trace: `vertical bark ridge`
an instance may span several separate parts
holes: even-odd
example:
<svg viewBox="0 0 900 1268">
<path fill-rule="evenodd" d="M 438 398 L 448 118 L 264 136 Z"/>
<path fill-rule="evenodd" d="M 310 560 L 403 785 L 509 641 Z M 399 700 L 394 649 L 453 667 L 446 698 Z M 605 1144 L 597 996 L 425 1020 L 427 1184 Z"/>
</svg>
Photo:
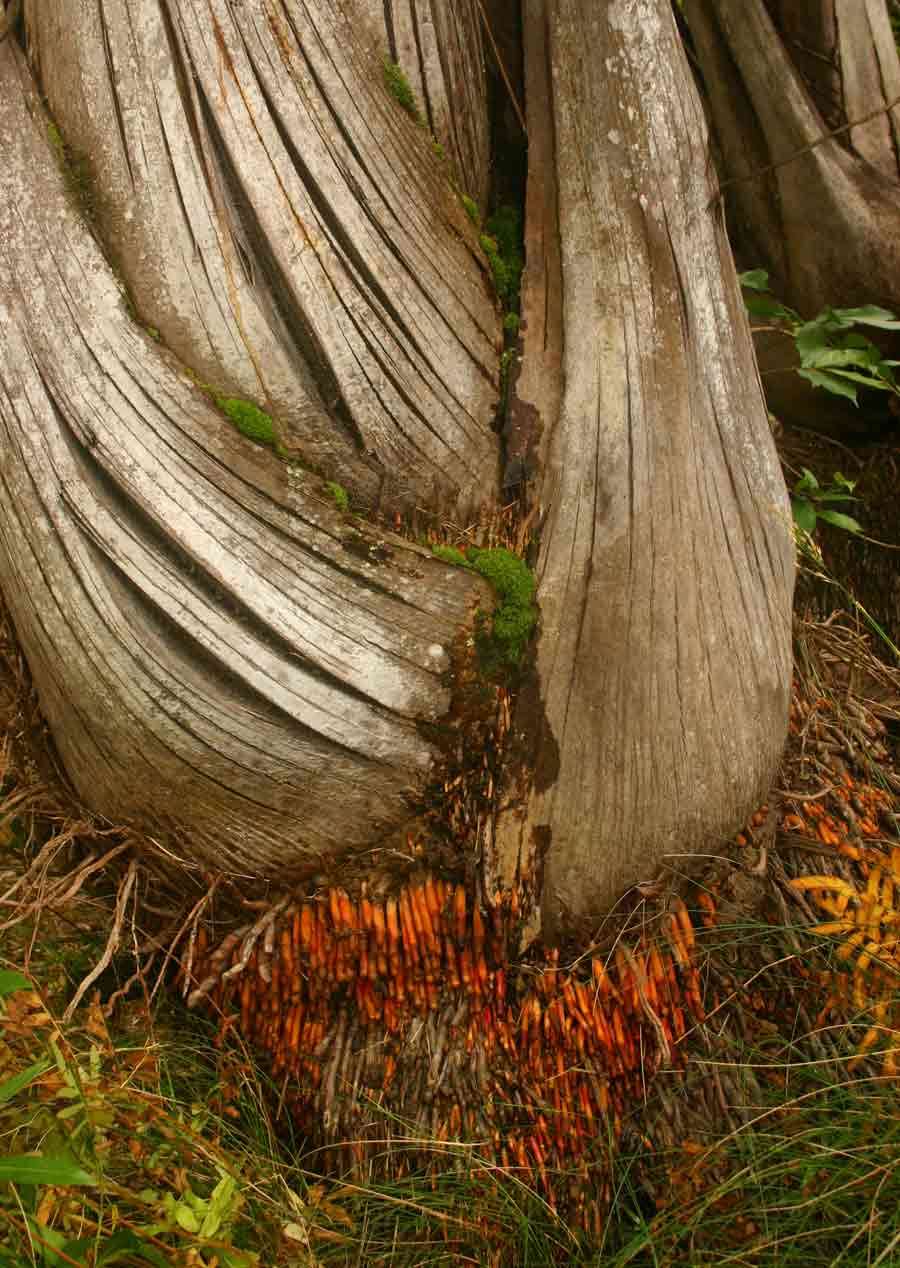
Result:
<svg viewBox="0 0 900 1268">
<path fill-rule="evenodd" d="M 490 173 L 489 130 L 487 112 L 483 37 L 477 0 L 460 0 L 450 5 L 441 0 L 361 0 L 360 5 L 387 54 L 400 66 L 424 112 L 426 124 L 445 150 L 459 187 L 482 207 L 486 206 Z"/>
</svg>

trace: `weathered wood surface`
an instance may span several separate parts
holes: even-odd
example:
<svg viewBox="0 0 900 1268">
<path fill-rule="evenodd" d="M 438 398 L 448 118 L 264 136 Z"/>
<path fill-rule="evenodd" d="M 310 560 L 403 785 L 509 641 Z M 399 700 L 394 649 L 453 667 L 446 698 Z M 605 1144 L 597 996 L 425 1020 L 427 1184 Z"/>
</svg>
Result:
<svg viewBox="0 0 900 1268">
<path fill-rule="evenodd" d="M 900 106 L 819 145 L 829 129 L 882 110 L 900 94 L 900 64 L 883 0 L 771 0 L 768 9 L 764 0 L 685 0 L 684 9 L 695 46 L 724 168 L 730 224 L 746 254 L 773 274 L 779 295 L 809 317 L 828 305 L 846 306 L 875 302 L 900 311 L 900 175 L 897 140 L 900 129 Z M 801 25 L 804 33 L 801 49 L 795 37 Z"/>
<path fill-rule="evenodd" d="M 604 912 L 628 884 L 651 877 L 662 862 L 677 870 L 684 852 L 715 849 L 766 795 L 786 734 L 791 662 L 790 626 L 794 570 L 789 507 L 768 424 L 747 324 L 720 214 L 712 204 L 715 188 L 704 119 L 666 0 L 547 0 L 561 247 L 564 339 L 562 408 L 553 424 L 540 498 L 545 512 L 538 563 L 541 624 L 536 673 L 546 721 L 538 728 L 533 698 L 528 704 L 535 743 L 532 786 L 498 824 L 493 866 L 506 879 L 543 858 L 543 929 L 553 938 Z"/>
<path fill-rule="evenodd" d="M 444 148 L 459 186 L 484 210 L 487 201 L 490 172 L 489 132 L 482 20 L 475 0 L 355 0 L 355 11 L 365 13 L 387 55 L 399 65 L 408 80 L 427 128 Z"/>
<path fill-rule="evenodd" d="M 496 491 L 498 445 L 490 427 L 498 396 L 499 316 L 476 236 L 423 127 L 418 127 L 385 90 L 380 50 L 353 5 L 295 0 L 120 0 L 114 5 L 58 5 L 55 0 L 31 0 L 29 15 L 32 48 L 51 109 L 66 143 L 86 160 L 96 184 L 95 213 L 98 232 L 127 286 L 137 313 L 201 379 L 226 394 L 254 400 L 279 418 L 286 441 L 310 464 L 345 484 L 361 503 L 439 505 L 465 516 Z M 484 116 L 484 84 L 475 78 L 467 87 L 476 116 Z"/>
<path fill-rule="evenodd" d="M 440 717 L 450 702 L 444 681 L 450 643 L 470 618 L 473 603 L 491 601 L 483 583 L 399 539 L 381 538 L 338 512 L 319 478 L 286 465 L 237 434 L 184 372 L 127 314 L 120 286 L 66 191 L 47 133 L 47 122 L 19 49 L 9 42 L 0 49 L 0 133 L 5 139 L 0 181 L 0 581 L 65 769 L 88 805 L 111 818 L 136 820 L 146 828 L 189 833 L 188 858 L 261 877 L 289 878 L 340 852 L 378 841 L 409 815 L 406 790 L 423 786 L 433 755 L 417 724 Z"/>
</svg>

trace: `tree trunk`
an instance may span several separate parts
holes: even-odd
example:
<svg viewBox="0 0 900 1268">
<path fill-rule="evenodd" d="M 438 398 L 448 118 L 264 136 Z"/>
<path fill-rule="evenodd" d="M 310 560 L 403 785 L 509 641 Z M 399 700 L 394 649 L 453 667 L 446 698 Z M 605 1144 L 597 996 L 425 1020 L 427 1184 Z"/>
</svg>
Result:
<svg viewBox="0 0 900 1268">
<path fill-rule="evenodd" d="M 3 585 L 63 762 L 78 792 L 92 808 L 116 820 L 139 821 L 152 832 L 189 834 L 188 851 L 213 866 L 290 880 L 332 856 L 380 840 L 410 816 L 408 790 L 421 790 L 436 752 L 420 728 L 447 712 L 451 696 L 444 683 L 454 640 L 491 593 L 477 577 L 437 564 L 426 551 L 340 514 L 322 479 L 252 444 L 232 429 L 185 369 L 128 315 L 120 287 L 72 200 L 52 152 L 54 135 L 14 45 L 0 47 L 0 119 L 9 143 L 1 177 L 0 295 L 2 299 Z M 321 435 L 347 440 L 341 419 L 352 417 L 383 465 L 427 492 L 435 475 L 459 492 L 494 488 L 495 444 L 490 428 L 497 321 L 466 218 L 432 170 L 430 146 L 385 93 L 376 61 L 373 82 L 391 179 L 408 178 L 407 201 L 397 208 L 374 190 L 370 215 L 389 218 L 395 233 L 390 300 L 347 233 L 319 219 L 258 93 L 257 114 L 238 127 L 218 93 L 237 111 L 251 99 L 249 67 L 243 93 L 202 41 L 217 23 L 193 17 L 182 22 L 198 42 L 191 83 L 206 75 L 221 118 L 234 127 L 229 177 L 238 188 L 244 138 L 257 142 L 268 119 L 270 154 L 252 154 L 230 214 L 213 205 L 213 151 L 190 154 L 198 133 L 180 120 L 168 145 L 132 142 L 122 153 L 142 169 L 121 209 L 137 307 L 166 323 L 168 296 L 180 286 L 194 295 L 191 321 L 172 313 L 173 343 L 207 348 L 203 374 L 229 383 L 226 366 L 216 371 L 211 312 L 234 324 L 247 305 L 227 302 L 221 242 L 254 237 L 262 263 L 280 253 L 278 270 L 256 272 L 256 294 L 281 297 L 296 364 L 314 346 L 345 394 L 317 415 Z M 144 33 L 159 59 L 182 44 L 158 22 L 158 5 L 145 3 L 142 22 L 109 24 L 106 48 L 130 31 Z M 79 14 L 96 39 L 96 50 L 76 21 L 67 30 L 86 67 L 109 70 L 93 5 Z M 199 184 L 177 199 L 172 169 L 176 137 Z M 223 217 L 200 256 L 192 216 Z M 311 165 L 316 129 L 303 118 L 294 143 Z M 175 203 L 154 215 L 145 197 L 167 185 Z M 126 115 L 138 136 L 141 122 L 123 108 L 105 116 L 116 137 Z M 159 109 L 146 83 L 143 122 L 160 127 Z M 419 257 L 424 273 L 414 277 L 399 266 L 404 248 Z M 390 398 L 410 427 L 407 434 L 384 413 Z M 35 8 L 37 36 L 54 7 Z M 258 351 L 281 347 L 270 326 Z M 158 291 L 157 261 L 172 282 Z M 192 117 L 214 117 L 210 101 Z M 222 291 L 200 284 L 219 275 Z"/>
<path fill-rule="evenodd" d="M 497 837 L 497 868 L 507 884 L 543 860 L 543 922 L 552 937 L 596 917 L 632 882 L 649 879 L 662 860 L 712 848 L 764 797 L 780 754 L 787 723 L 793 559 L 789 511 L 721 217 L 711 203 L 711 172 L 703 116 L 667 3 L 611 3 L 604 19 L 587 0 L 526 5 L 526 87 L 530 120 L 529 239 L 553 234 L 553 182 L 558 189 L 563 355 L 552 308 L 556 251 L 542 253 L 548 268 L 527 269 L 524 292 L 523 369 L 517 383 L 518 408 L 541 418 L 540 446 L 546 458 L 538 571 L 542 619 L 535 680 L 522 699 L 521 728 L 540 716 L 532 774 L 518 790 L 519 804 L 502 817 Z M 545 121 L 551 101 L 555 153 Z"/>
<path fill-rule="evenodd" d="M 356 11 L 365 10 L 388 55 L 404 72 L 420 107 L 424 122 L 450 158 L 453 173 L 460 189 L 482 207 L 487 205 L 490 170 L 489 134 L 482 27 L 477 0 L 459 0 L 451 5 L 440 0 L 357 0 Z"/>
<path fill-rule="evenodd" d="M 122 0 L 70 9 L 35 0 L 27 7 L 33 54 L 60 132 L 50 129 L 17 48 L 0 47 L 0 125 L 10 141 L 0 180 L 0 421 L 4 430 L 0 576 L 65 765 L 81 796 L 100 812 L 179 836 L 184 855 L 287 883 L 403 829 L 439 757 L 432 737 L 453 706 L 447 671 L 464 664 L 476 606 L 491 608 L 491 592 L 472 572 L 442 565 L 416 545 L 340 513 L 323 479 L 344 483 L 361 511 L 444 510 L 459 523 L 498 492 L 500 450 L 491 426 L 498 399 L 499 313 L 477 237 L 428 134 L 385 90 L 382 57 L 414 14 L 420 50 L 429 13 L 437 42 L 458 39 L 478 65 L 476 7 L 388 6 L 359 32 L 343 7 L 324 0 Z M 490 877 L 505 886 L 543 869 L 547 935 L 561 939 L 670 855 L 713 845 L 763 797 L 786 733 L 793 564 L 787 506 L 714 189 L 702 116 L 666 0 L 613 0 L 601 13 L 585 0 L 529 1 L 525 9 L 530 156 L 521 363 L 507 438 L 542 531 L 537 559 L 542 617 L 536 664 L 516 714 L 519 766 L 504 793 L 521 797 L 487 845 Z M 237 434 L 216 407 L 239 397 L 273 414 L 278 457 Z M 417 72 L 429 101 L 458 80 L 460 59 L 423 56 Z M 94 237 L 72 195 L 82 156 L 95 177 Z M 483 183 L 483 148 L 458 142 L 451 157 Z M 460 137 L 480 132 L 478 92 L 453 117 Z M 132 311 L 98 241 L 121 270 Z M 67 167 L 52 162 L 61 133 Z"/>
<path fill-rule="evenodd" d="M 282 442 L 295 456 L 345 485 L 363 505 L 438 503 L 468 515 L 495 492 L 497 455 L 490 424 L 497 397 L 498 321 L 476 235 L 424 130 L 386 93 L 380 51 L 341 5 L 190 3 L 167 7 L 156 0 L 130 0 L 122 6 L 61 7 L 49 0 L 28 6 L 33 48 L 56 125 L 83 169 L 97 230 L 129 292 L 135 312 L 196 375 L 224 397 L 239 396 L 260 403 L 279 420 Z"/>
<path fill-rule="evenodd" d="M 900 312 L 900 234 L 898 144 L 900 132 L 900 65 L 884 0 L 768 0 L 749 0 L 737 6 L 730 0 L 685 0 L 684 8 L 697 56 L 723 165 L 722 174 L 733 235 L 749 261 L 769 269 L 778 295 L 807 317 L 827 306 L 879 303 Z M 833 138 L 825 139 L 830 129 L 855 124 Z"/>
</svg>

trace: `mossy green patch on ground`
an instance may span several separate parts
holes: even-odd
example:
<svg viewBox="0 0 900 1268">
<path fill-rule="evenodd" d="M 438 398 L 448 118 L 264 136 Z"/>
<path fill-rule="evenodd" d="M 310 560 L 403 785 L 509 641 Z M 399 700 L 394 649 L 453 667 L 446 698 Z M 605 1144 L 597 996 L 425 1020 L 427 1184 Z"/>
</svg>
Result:
<svg viewBox="0 0 900 1268">
<path fill-rule="evenodd" d="M 345 488 L 337 482 L 326 482 L 326 488 L 338 509 L 345 514 L 349 511 L 349 497 Z"/>
<path fill-rule="evenodd" d="M 386 56 L 383 61 L 383 76 L 385 85 L 389 93 L 406 112 L 418 123 L 422 123 L 422 117 L 414 93 L 406 76 L 400 66 Z"/>
<path fill-rule="evenodd" d="M 489 630 L 485 619 L 480 620 L 476 636 L 476 644 L 482 669 L 487 677 L 498 677 L 518 668 L 537 621 L 537 609 L 534 602 L 536 584 L 534 576 L 525 562 L 505 547 L 482 549 L 472 547 L 465 553 L 451 546 L 432 546 L 432 553 L 443 562 L 472 569 L 490 583 L 499 600 Z"/>
</svg>

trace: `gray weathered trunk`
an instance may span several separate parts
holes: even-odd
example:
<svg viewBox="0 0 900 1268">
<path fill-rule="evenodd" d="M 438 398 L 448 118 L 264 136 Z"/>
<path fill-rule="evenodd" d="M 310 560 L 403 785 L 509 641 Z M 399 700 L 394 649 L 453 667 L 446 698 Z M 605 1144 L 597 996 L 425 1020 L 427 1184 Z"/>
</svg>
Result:
<svg viewBox="0 0 900 1268">
<path fill-rule="evenodd" d="M 283 878 L 309 870 L 319 859 L 380 840 L 409 816 L 407 793 L 425 782 L 434 753 L 418 726 L 445 713 L 450 643 L 489 595 L 482 583 L 339 513 L 322 479 L 240 437 L 196 384 L 196 353 L 217 388 L 240 389 L 243 374 L 283 352 L 296 368 L 299 394 L 307 354 L 328 371 L 337 399 L 317 393 L 309 435 L 334 457 L 329 476 L 346 471 L 339 450 L 434 497 L 432 479 L 462 496 L 492 494 L 498 464 L 491 430 L 498 318 L 463 214 L 433 164 L 430 144 L 396 107 L 361 53 L 355 65 L 384 176 L 365 174 L 357 147 L 332 160 L 333 206 L 312 190 L 310 172 L 325 131 L 305 110 L 314 93 L 295 65 L 301 41 L 283 31 L 286 49 L 248 65 L 255 5 L 242 6 L 242 30 L 227 24 L 226 6 L 200 16 L 183 4 L 175 27 L 161 23 L 158 3 L 148 0 L 100 29 L 94 5 L 66 10 L 68 47 L 50 54 L 41 36 L 59 11 L 39 3 L 29 12 L 46 81 L 62 78 L 74 49 L 76 70 L 59 103 L 98 113 L 120 42 L 135 41 L 114 77 L 120 102 L 99 121 L 89 154 L 109 206 L 100 220 L 120 248 L 137 310 L 156 319 L 190 369 L 137 324 L 56 163 L 50 128 L 17 47 L 0 47 L 0 130 L 7 140 L 0 182 L 0 424 L 3 430 L 2 584 L 66 770 L 89 806 L 111 817 L 189 834 L 188 851 L 214 865 Z M 256 73 L 284 72 L 275 121 Z M 174 87 L 173 56 L 179 50 L 193 95 L 191 109 Z M 150 73 L 155 67 L 176 99 L 157 102 Z M 231 273 L 227 254 L 246 241 L 248 266 Z M 254 341 L 238 337 L 254 303 Z M 162 135 L 163 110 L 184 110 Z M 345 419 L 366 439 L 350 441 Z"/>
<path fill-rule="evenodd" d="M 879 302 L 900 312 L 900 187 L 898 161 L 900 106 L 883 110 L 900 96 L 900 66 L 884 0 L 769 0 L 685 0 L 684 9 L 695 45 L 722 161 L 730 225 L 749 260 L 770 270 L 780 296 L 810 317 L 826 306 Z M 862 119 L 868 120 L 818 145 L 828 130 Z"/>
<path fill-rule="evenodd" d="M 459 187 L 483 209 L 487 203 L 490 169 L 489 140 L 482 24 L 476 0 L 355 0 L 354 13 L 365 13 L 387 55 L 401 67 L 410 84 L 425 122 L 446 153 Z"/>
<path fill-rule="evenodd" d="M 436 502 L 470 512 L 495 492 L 497 455 L 489 420 L 497 399 L 498 321 L 476 235 L 426 134 L 385 91 L 381 50 L 368 26 L 359 24 L 352 6 L 227 0 L 124 0 L 122 4 L 59 5 L 53 0 L 33 0 L 28 9 L 32 46 L 51 110 L 66 144 L 83 159 L 96 187 L 93 211 L 100 236 L 124 280 L 138 315 L 199 378 L 222 394 L 256 400 L 279 419 L 283 443 L 306 462 L 342 482 L 366 506 L 386 495 L 392 503 Z"/>
<path fill-rule="evenodd" d="M 676 868 L 687 851 L 715 849 L 766 794 L 785 736 L 791 661 L 791 603 L 794 574 L 790 516 L 721 216 L 712 204 L 715 187 L 703 117 L 666 0 L 614 0 L 601 12 L 588 0 L 536 0 L 526 5 L 526 62 L 532 193 L 544 235 L 554 234 L 553 159 L 541 103 L 552 99 L 561 266 L 563 339 L 539 317 L 552 309 L 555 287 L 552 249 L 525 278 L 523 368 L 516 391 L 539 424 L 546 464 L 540 495 L 543 518 L 538 566 L 542 621 L 533 693 L 526 693 L 520 718 L 544 716 L 535 740 L 535 767 L 498 827 L 495 866 L 507 880 L 543 857 L 543 924 L 553 935 L 599 913 L 631 883 L 650 877 L 662 861 Z M 529 357 L 558 356 L 562 341 L 562 366 L 550 364 L 551 377 L 529 373 Z"/>
<path fill-rule="evenodd" d="M 497 394 L 499 317 L 478 243 L 428 135 L 384 91 L 381 58 L 411 14 L 438 42 L 460 38 L 478 64 L 476 6 L 395 5 L 354 9 L 321 0 L 112 0 L 68 6 L 31 0 L 28 16 L 35 59 L 66 145 L 88 158 L 96 183 L 94 240 L 55 165 L 46 121 L 19 50 L 0 47 L 0 130 L 9 140 L 0 179 L 0 435 L 0 578 L 65 765 L 84 799 L 105 814 L 183 833 L 185 854 L 257 876 L 309 874 L 323 858 L 381 843 L 409 816 L 407 792 L 422 788 L 435 755 L 422 727 L 448 710 L 448 647 L 490 597 L 479 580 L 337 511 L 321 476 L 347 484 L 358 503 L 468 509 L 495 495 L 500 458 L 491 425 Z M 540 513 L 541 639 L 516 728 L 537 761 L 519 771 L 521 808 L 500 819 L 489 868 L 506 880 L 546 845 L 544 916 L 554 937 L 569 919 L 593 915 L 667 855 L 716 845 L 763 796 L 786 730 L 792 566 L 789 515 L 714 190 L 703 121 L 665 0 L 526 0 L 530 159 L 522 358 L 507 439 Z M 213 406 L 212 395 L 250 398 L 277 416 L 283 445 L 315 474 L 244 440 Z M 431 103 L 439 67 L 452 86 L 464 61 L 423 56 L 418 73 Z M 459 143 L 451 157 L 484 189 L 484 145 Z M 473 99 L 453 122 L 479 133 L 484 105 Z M 100 242 L 128 284 L 132 315 Z"/>
</svg>

